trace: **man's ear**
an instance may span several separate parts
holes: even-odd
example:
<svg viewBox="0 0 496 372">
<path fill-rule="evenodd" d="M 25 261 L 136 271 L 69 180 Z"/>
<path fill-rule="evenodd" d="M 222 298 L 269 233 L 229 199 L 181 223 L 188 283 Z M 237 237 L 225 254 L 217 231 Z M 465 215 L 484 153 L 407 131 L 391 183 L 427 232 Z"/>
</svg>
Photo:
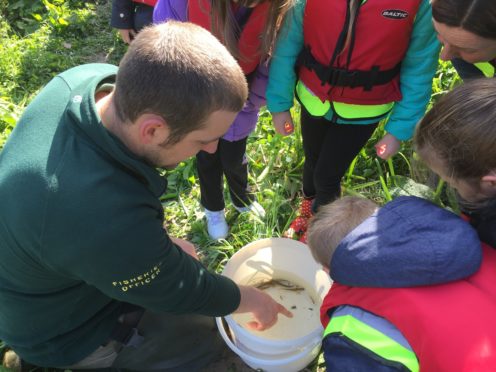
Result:
<svg viewBox="0 0 496 372">
<path fill-rule="evenodd" d="M 492 170 L 491 172 L 481 178 L 481 187 L 483 191 L 489 195 L 496 195 L 496 170 Z"/>
<path fill-rule="evenodd" d="M 137 121 L 139 137 L 140 142 L 144 145 L 159 145 L 163 143 L 168 139 L 170 132 L 169 128 L 164 119 L 158 115 L 152 114 L 143 114 Z"/>
</svg>

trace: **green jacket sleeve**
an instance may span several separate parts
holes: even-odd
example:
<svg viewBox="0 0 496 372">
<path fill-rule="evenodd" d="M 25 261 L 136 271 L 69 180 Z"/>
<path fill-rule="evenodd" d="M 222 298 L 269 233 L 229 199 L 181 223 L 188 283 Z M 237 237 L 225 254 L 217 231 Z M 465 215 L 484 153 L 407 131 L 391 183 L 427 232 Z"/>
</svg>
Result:
<svg viewBox="0 0 496 372">
<path fill-rule="evenodd" d="M 239 306 L 240 293 L 236 284 L 226 277 L 209 272 L 202 264 L 185 253 L 172 242 L 162 226 L 163 212 L 161 204 L 138 180 L 129 177 L 127 181 L 114 175 L 114 179 L 105 179 L 101 187 L 94 187 L 71 199 L 56 194 L 65 201 L 55 200 L 49 201 L 50 206 L 45 222 L 43 246 L 48 247 L 43 260 L 55 270 L 96 288 L 111 298 L 141 306 L 151 310 L 175 313 L 195 313 L 213 316 L 221 316 L 231 313 Z M 117 192 L 125 187 L 126 193 Z"/>
</svg>

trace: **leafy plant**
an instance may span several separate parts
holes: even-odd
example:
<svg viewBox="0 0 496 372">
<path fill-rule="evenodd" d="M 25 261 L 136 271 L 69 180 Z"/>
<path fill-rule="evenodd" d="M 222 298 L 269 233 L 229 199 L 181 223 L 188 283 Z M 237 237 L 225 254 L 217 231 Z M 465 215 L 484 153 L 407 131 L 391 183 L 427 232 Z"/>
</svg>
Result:
<svg viewBox="0 0 496 372">
<path fill-rule="evenodd" d="M 19 117 L 21 109 L 20 107 L 10 102 L 4 97 L 0 97 L 0 150 L 2 149 L 8 137 L 15 126 Z"/>
<path fill-rule="evenodd" d="M 38 26 L 38 22 L 33 15 L 43 12 L 44 8 L 43 2 L 26 0 L 18 0 L 11 2 L 5 1 L 1 3 L 0 10 L 2 14 L 13 29 L 21 34 L 27 34 L 34 31 Z"/>
<path fill-rule="evenodd" d="M 80 7 L 88 6 L 87 2 L 79 0 L 66 1 L 64 0 L 43 0 L 39 1 L 25 0 L 20 0 L 9 2 L 5 0 L 0 0 L 0 12 L 15 31 L 21 35 L 27 35 L 33 32 L 37 29 L 44 23 L 50 24 L 55 30 L 60 31 L 69 25 L 74 15 L 73 9 Z"/>
</svg>

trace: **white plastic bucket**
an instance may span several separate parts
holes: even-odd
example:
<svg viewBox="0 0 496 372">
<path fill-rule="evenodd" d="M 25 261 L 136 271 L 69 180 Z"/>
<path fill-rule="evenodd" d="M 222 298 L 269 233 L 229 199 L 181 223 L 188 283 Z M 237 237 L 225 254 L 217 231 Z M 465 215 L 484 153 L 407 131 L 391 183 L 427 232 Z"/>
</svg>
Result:
<svg viewBox="0 0 496 372">
<path fill-rule="evenodd" d="M 316 297 L 315 305 L 317 313 L 322 300 L 329 290 L 331 281 L 327 273 L 323 271 L 321 265 L 315 262 L 307 246 L 299 241 L 281 238 L 272 238 L 257 241 L 249 244 L 241 249 L 229 260 L 222 273 L 240 284 L 249 284 L 254 281 L 271 278 L 285 273 L 291 274 L 291 278 L 297 278 L 297 283 L 303 283 L 306 288 L 311 288 Z M 232 339 L 228 338 L 222 322 L 218 317 L 217 322 L 221 335 L 232 350 L 236 353 L 249 365 L 254 368 L 260 368 L 267 371 L 297 371 L 303 368 L 314 359 L 320 346 L 323 329 L 319 322 L 315 323 L 308 329 L 303 329 L 304 333 L 297 337 L 282 339 L 268 339 L 263 337 L 264 333 L 253 334 L 241 326 L 230 316 L 225 317 Z"/>
<path fill-rule="evenodd" d="M 222 337 L 230 349 L 240 357 L 247 365 L 256 370 L 261 370 L 269 372 L 296 372 L 302 370 L 316 358 L 320 350 L 321 343 L 319 338 L 317 343 L 308 345 L 307 347 L 295 352 L 295 351 L 279 355 L 266 355 L 257 353 L 247 349 L 243 350 L 241 344 L 239 348 L 231 341 L 227 334 L 221 318 L 216 318 L 217 326 Z"/>
</svg>

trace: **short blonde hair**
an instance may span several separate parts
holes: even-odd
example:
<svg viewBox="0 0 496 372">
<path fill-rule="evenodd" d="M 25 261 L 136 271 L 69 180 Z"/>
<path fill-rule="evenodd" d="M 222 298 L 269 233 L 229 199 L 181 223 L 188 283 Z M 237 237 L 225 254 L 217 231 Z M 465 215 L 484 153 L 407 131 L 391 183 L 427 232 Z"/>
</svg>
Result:
<svg viewBox="0 0 496 372">
<path fill-rule="evenodd" d="M 321 263 L 324 267 L 329 267 L 331 259 L 337 247 L 343 238 L 366 219 L 373 214 L 378 207 L 376 203 L 364 198 L 351 196 L 346 196 L 319 208 L 319 210 L 311 220 L 308 229 L 307 241 L 313 256 L 317 262 Z"/>
</svg>

